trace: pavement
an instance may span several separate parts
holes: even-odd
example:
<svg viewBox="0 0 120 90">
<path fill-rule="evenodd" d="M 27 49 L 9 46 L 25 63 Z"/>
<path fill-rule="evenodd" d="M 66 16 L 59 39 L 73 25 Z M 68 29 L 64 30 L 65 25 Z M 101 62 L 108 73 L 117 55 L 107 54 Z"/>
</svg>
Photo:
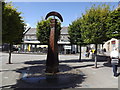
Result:
<svg viewBox="0 0 120 90">
<path fill-rule="evenodd" d="M 118 77 L 113 77 L 112 67 L 108 64 L 106 60 L 104 60 L 105 58 L 100 59 L 97 63 L 98 68 L 94 68 L 94 63 L 96 62 L 90 58 L 86 58 L 83 53 L 82 56 L 82 62 L 79 62 L 79 55 L 77 54 L 75 55 L 59 55 L 59 63 L 61 67 L 62 65 L 66 68 L 63 69 L 67 68 L 69 68 L 65 70 L 71 71 L 68 69 L 71 68 L 73 69 L 71 70 L 78 70 L 79 72 L 80 77 L 74 78 L 71 77 L 71 79 L 72 81 L 67 82 L 70 84 L 67 86 L 67 88 L 65 84 L 61 84 L 59 88 L 62 89 L 79 88 L 114 88 L 114 89 L 118 88 L 118 79 L 120 76 Z M 0 53 L 0 69 L 0 78 L 1 76 L 0 88 L 35 88 L 36 85 L 25 82 L 21 80 L 21 74 L 20 70 L 27 69 L 29 66 L 29 68 L 34 67 L 34 70 L 37 70 L 38 67 L 45 68 L 45 63 L 47 55 L 29 54 L 12 54 L 12 63 L 14 64 L 7 64 L 8 60 L 8 53 Z M 58 87 L 54 87 L 50 82 L 49 85 L 50 86 L 52 85 L 52 88 L 56 88 Z M 73 83 L 75 84 L 71 84 L 74 80 L 75 81 L 77 81 Z M 48 85 L 48 83 L 47 82 L 46 89 Z M 37 88 L 42 88 L 38 85 L 39 87 Z M 120 72 L 120 67 L 119 70 Z M 73 75 L 72 73 L 71 75 Z M 58 84 L 59 86 L 59 83 Z"/>
</svg>

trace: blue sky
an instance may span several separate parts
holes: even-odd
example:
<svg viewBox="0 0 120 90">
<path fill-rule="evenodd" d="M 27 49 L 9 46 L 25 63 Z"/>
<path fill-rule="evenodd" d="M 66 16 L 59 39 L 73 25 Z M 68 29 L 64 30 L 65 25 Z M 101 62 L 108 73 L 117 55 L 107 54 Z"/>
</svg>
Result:
<svg viewBox="0 0 120 90">
<path fill-rule="evenodd" d="M 37 22 L 41 20 L 41 18 L 45 18 L 46 14 L 52 11 L 54 11 L 58 12 L 62 15 L 63 19 L 62 26 L 69 26 L 67 25 L 71 24 L 71 22 L 75 20 L 79 17 L 81 17 L 82 13 L 85 13 L 85 10 L 88 9 L 94 4 L 98 5 L 104 3 L 109 4 L 112 9 L 113 5 L 115 9 L 118 5 L 118 2 L 108 2 L 110 3 L 102 2 L 98 3 L 100 2 L 13 2 L 13 5 L 18 8 L 18 11 L 22 12 L 21 16 L 25 18 L 24 19 L 25 23 L 29 24 L 32 27 L 36 27 Z"/>
</svg>

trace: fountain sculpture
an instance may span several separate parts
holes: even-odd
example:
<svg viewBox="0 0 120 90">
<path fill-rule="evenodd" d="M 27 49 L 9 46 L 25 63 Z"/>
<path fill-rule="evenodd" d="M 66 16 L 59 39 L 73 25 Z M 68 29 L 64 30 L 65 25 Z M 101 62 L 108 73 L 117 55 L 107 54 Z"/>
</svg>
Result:
<svg viewBox="0 0 120 90">
<path fill-rule="evenodd" d="M 62 23 L 63 21 L 63 19 L 61 15 L 57 12 L 53 12 L 55 11 L 51 12 L 47 14 L 45 19 L 46 19 L 50 16 L 54 16 L 53 20 L 52 18 L 51 20 L 50 23 L 51 21 L 50 27 L 51 25 L 51 28 L 49 40 L 48 51 L 46 65 L 46 73 L 55 73 L 59 72 L 58 66 L 59 66 L 58 51 L 58 46 L 57 42 L 58 38 L 56 29 L 57 27 L 57 19 L 55 19 L 55 16 L 57 16 L 61 21 Z"/>
</svg>

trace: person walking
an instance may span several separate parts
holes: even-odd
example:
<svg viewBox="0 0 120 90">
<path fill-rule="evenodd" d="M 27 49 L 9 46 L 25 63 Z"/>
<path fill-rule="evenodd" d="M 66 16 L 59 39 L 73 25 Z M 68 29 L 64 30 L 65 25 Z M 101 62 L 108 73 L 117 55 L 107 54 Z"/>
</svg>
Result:
<svg viewBox="0 0 120 90">
<path fill-rule="evenodd" d="M 85 55 L 87 57 L 89 57 L 90 52 L 88 51 L 91 50 L 87 47 Z"/>
<path fill-rule="evenodd" d="M 119 62 L 120 57 L 119 56 L 119 51 L 118 53 L 117 48 L 114 48 L 112 52 L 111 50 L 110 56 L 111 58 L 111 62 L 113 69 L 114 76 L 117 77 L 118 75 L 117 70 Z"/>
</svg>

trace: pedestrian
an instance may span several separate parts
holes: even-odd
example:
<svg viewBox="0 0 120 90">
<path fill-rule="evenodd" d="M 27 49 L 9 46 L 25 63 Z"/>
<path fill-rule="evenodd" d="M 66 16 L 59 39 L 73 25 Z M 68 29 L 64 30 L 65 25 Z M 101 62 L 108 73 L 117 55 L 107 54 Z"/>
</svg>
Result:
<svg viewBox="0 0 120 90">
<path fill-rule="evenodd" d="M 93 58 L 93 53 L 91 49 L 89 52 L 89 56 L 92 60 Z"/>
<path fill-rule="evenodd" d="M 92 49 L 92 53 L 94 54 L 95 50 L 96 49 Z"/>
<path fill-rule="evenodd" d="M 105 47 L 102 51 L 102 52 L 105 56 L 107 53 Z"/>
<path fill-rule="evenodd" d="M 92 58 L 94 61 L 95 57 L 95 49 L 93 47 L 91 51 L 92 53 Z"/>
<path fill-rule="evenodd" d="M 106 52 L 106 49 L 104 47 L 103 52 Z"/>
<path fill-rule="evenodd" d="M 86 50 L 85 56 L 88 57 L 89 57 L 90 53 L 89 50 Z"/>
<path fill-rule="evenodd" d="M 22 48 L 18 47 L 18 53 L 22 50 L 20 49 Z"/>
<path fill-rule="evenodd" d="M 119 51 L 118 53 L 117 48 L 114 48 L 112 52 L 111 50 L 110 56 L 111 60 L 111 64 L 112 64 L 114 76 L 117 77 L 118 75 L 117 70 L 119 62 L 120 57 L 119 56 Z"/>
</svg>

